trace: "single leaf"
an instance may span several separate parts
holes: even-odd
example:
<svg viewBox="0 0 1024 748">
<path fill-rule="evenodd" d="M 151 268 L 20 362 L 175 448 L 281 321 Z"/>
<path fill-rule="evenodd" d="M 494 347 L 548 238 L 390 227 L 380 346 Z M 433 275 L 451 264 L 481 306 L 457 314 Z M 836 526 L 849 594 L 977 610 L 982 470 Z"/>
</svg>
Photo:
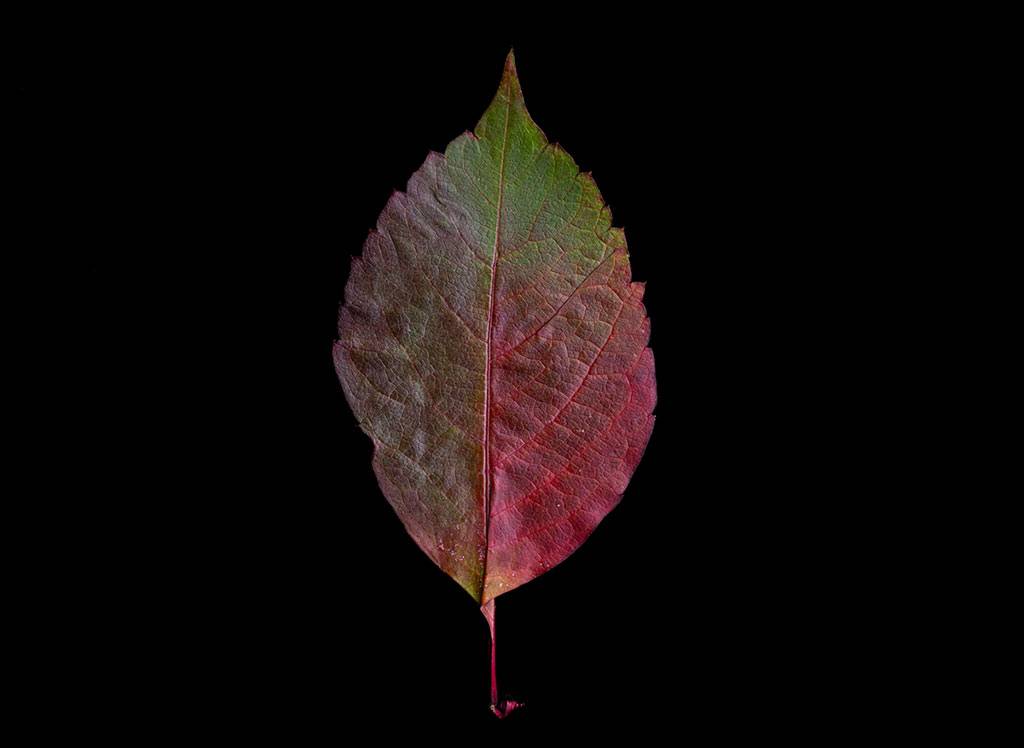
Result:
<svg viewBox="0 0 1024 748">
<path fill-rule="evenodd" d="M 418 546 L 480 604 L 490 626 L 492 643 L 492 708 L 501 717 L 516 705 L 499 701 L 494 673 L 494 599 L 542 574 L 572 554 L 620 499 L 650 437 L 656 396 L 654 366 L 641 283 L 633 283 L 623 230 L 611 226 L 611 217 L 590 174 L 581 172 L 567 152 L 549 141 L 527 113 L 511 52 L 496 96 L 474 129 L 451 142 L 443 155 L 431 152 L 403 192 L 394 192 L 351 268 L 333 358 L 349 404 L 374 445 L 373 466 L 382 490 Z"/>
</svg>

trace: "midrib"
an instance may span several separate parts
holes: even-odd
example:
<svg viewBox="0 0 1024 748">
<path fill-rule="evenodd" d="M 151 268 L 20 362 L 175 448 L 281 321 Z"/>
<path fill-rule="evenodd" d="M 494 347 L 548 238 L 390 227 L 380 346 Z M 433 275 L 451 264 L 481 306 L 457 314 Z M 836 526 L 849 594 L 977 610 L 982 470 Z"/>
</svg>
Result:
<svg viewBox="0 0 1024 748">
<path fill-rule="evenodd" d="M 511 104 L 511 78 L 506 85 L 506 112 L 499 165 L 498 196 L 496 205 L 495 236 L 492 255 L 485 351 L 484 413 L 483 436 L 483 507 L 485 524 L 484 541 L 483 575 L 480 594 L 482 600 L 486 586 L 491 510 L 491 496 L 492 490 L 490 448 L 491 355 L 495 302 L 496 278 L 497 273 L 504 186 L 504 172 Z"/>
</svg>

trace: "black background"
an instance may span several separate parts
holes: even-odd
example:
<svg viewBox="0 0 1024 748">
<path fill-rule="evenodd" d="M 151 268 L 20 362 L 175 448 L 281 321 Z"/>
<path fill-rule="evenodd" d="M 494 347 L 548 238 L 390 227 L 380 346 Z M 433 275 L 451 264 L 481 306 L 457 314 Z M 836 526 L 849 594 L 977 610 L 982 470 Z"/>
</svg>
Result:
<svg viewBox="0 0 1024 748">
<path fill-rule="evenodd" d="M 129 515 L 129 560 L 116 553 L 115 597 L 135 612 L 113 628 L 112 648 L 131 650 L 129 671 L 152 729 L 211 721 L 221 735 L 343 736 L 358 728 L 441 730 L 433 735 L 525 735 L 606 727 L 787 734 L 889 708 L 856 681 L 870 666 L 879 612 L 860 605 L 874 549 L 858 535 L 873 506 L 862 466 L 883 458 L 858 436 L 884 356 L 859 354 L 879 288 L 862 283 L 884 246 L 867 238 L 887 204 L 859 187 L 873 169 L 888 98 L 901 95 L 901 85 L 872 91 L 872 106 L 863 106 L 873 58 L 831 23 L 812 37 L 749 19 L 640 32 L 622 30 L 612 44 L 564 34 L 544 42 L 507 32 L 476 43 L 450 31 L 398 37 L 372 25 L 328 26 L 229 23 L 181 34 L 141 31 L 116 48 L 88 48 L 83 69 L 69 64 L 54 95 L 60 115 L 89 126 L 74 130 L 71 151 L 115 186 L 120 271 L 132 304 L 103 310 L 132 329 L 122 340 L 141 344 L 120 382 L 135 391 L 140 420 L 158 428 L 132 448 L 151 466 L 140 484 L 148 498 Z M 392 190 L 401 188 L 427 155 L 474 125 L 496 91 L 505 55 L 513 45 L 527 105 L 538 124 L 592 174 L 629 242 L 634 279 L 645 281 L 659 389 L 655 432 L 623 500 L 574 555 L 544 576 L 497 600 L 501 690 L 527 705 L 500 724 L 488 711 L 487 628 L 473 601 L 419 552 L 378 490 L 370 466 L 371 446 L 346 405 L 330 357 L 347 270 Z"/>
</svg>

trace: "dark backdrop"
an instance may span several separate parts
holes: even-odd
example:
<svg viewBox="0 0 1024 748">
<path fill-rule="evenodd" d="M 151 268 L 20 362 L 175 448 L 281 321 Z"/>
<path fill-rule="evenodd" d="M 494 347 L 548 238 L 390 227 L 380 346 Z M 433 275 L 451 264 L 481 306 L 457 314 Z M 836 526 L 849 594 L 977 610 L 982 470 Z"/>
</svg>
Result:
<svg viewBox="0 0 1024 748">
<path fill-rule="evenodd" d="M 809 37 L 748 22 L 690 24 L 652 34 L 623 30 L 613 45 L 570 36 L 540 44 L 509 33 L 475 44 L 452 32 L 398 39 L 371 25 L 329 28 L 228 25 L 167 38 L 139 32 L 125 48 L 90 50 L 102 65 L 65 73 L 84 97 L 66 108 L 101 131 L 88 153 L 120 179 L 118 217 L 130 225 L 131 314 L 153 363 L 139 375 L 165 377 L 138 405 L 161 430 L 161 468 L 148 474 L 145 530 L 132 536 L 145 563 L 131 589 L 153 601 L 136 666 L 139 680 L 165 682 L 174 724 L 210 716 L 224 734 L 342 734 L 361 726 L 527 734 L 545 728 L 628 726 L 635 730 L 789 731 L 843 708 L 876 710 L 875 697 L 850 685 L 865 666 L 874 618 L 851 601 L 864 593 L 852 572 L 870 562 L 854 531 L 872 504 L 858 467 L 876 456 L 850 433 L 880 364 L 857 354 L 872 295 L 857 285 L 879 244 L 865 241 L 865 216 L 883 209 L 854 186 L 872 163 L 877 110 L 859 106 L 870 61 L 831 25 Z M 503 691 L 528 705 L 500 725 L 488 712 L 487 628 L 473 601 L 416 549 L 374 483 L 370 440 L 359 431 L 332 370 L 331 347 L 348 267 L 393 189 L 400 189 L 427 155 L 474 125 L 496 91 L 505 54 L 513 44 L 528 107 L 536 122 L 593 176 L 629 242 L 634 278 L 646 282 L 659 390 L 655 433 L 623 500 L 571 559 L 498 601 L 499 669 Z"/>
</svg>

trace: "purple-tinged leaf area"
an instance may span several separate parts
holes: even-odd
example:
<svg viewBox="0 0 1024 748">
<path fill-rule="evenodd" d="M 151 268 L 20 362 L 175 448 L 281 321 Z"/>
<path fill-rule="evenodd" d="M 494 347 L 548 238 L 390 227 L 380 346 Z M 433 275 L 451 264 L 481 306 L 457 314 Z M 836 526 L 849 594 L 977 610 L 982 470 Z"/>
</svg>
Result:
<svg viewBox="0 0 1024 748">
<path fill-rule="evenodd" d="M 432 152 L 409 180 L 406 191 L 393 193 L 350 271 L 334 354 L 335 365 L 349 404 L 374 445 L 373 465 L 381 489 L 420 548 L 479 602 L 493 628 L 493 599 L 543 574 L 574 552 L 620 499 L 646 447 L 654 423 L 655 375 L 642 284 L 633 282 L 624 232 L 615 226 L 594 181 L 558 144 L 551 144 L 527 112 L 511 53 L 496 96 L 474 129 L 451 142 L 443 155 Z"/>
</svg>

